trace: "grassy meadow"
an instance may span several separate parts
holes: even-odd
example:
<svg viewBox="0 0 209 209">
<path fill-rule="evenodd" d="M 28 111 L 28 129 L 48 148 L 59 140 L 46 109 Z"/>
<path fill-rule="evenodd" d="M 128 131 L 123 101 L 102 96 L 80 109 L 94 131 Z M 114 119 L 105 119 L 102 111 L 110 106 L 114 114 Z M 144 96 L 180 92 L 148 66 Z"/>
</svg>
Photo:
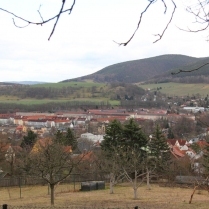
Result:
<svg viewBox="0 0 209 209">
<path fill-rule="evenodd" d="M 84 82 L 80 82 L 72 81 L 70 82 L 66 82 L 54 83 L 50 83 L 38 84 L 31 86 L 34 87 L 38 87 L 55 88 L 71 87 L 80 88 L 78 87 L 83 88 L 98 87 L 103 87 L 107 84 L 103 83 L 97 83 L 90 81 Z"/>
<path fill-rule="evenodd" d="M 30 98 L 26 99 L 18 99 L 14 98 L 8 99 L 4 99 L 0 98 L 0 103 L 11 103 L 27 105 L 36 105 L 50 103 L 57 103 L 74 102 L 82 102 L 80 101 L 89 102 L 94 102 L 100 104 L 102 102 L 104 102 L 104 104 L 109 103 L 112 105 L 119 105 L 120 102 L 116 100 L 110 100 L 107 98 L 73 98 L 66 99 L 62 98 L 56 99 L 34 99 Z"/>
<path fill-rule="evenodd" d="M 109 189 L 107 185 L 105 190 L 91 191 L 84 191 L 86 192 L 79 191 L 80 185 L 76 185 L 74 191 L 74 185 L 66 185 L 59 185 L 55 190 L 55 206 L 83 206 L 95 208 L 114 208 L 132 208 L 135 206 L 139 206 L 139 208 L 148 209 L 208 209 L 209 196 L 207 191 L 203 190 L 197 190 L 193 198 L 192 204 L 188 203 L 193 190 L 192 188 L 165 187 L 161 187 L 157 185 L 152 185 L 152 190 L 147 190 L 147 187 L 144 185 L 138 189 L 138 199 L 134 200 L 133 197 L 133 189 L 128 185 L 119 185 L 115 187 L 115 194 L 109 194 Z M 48 193 L 48 186 L 31 186 L 29 187 L 23 187 L 21 190 L 21 199 L 20 196 L 20 190 L 18 187 L 10 188 L 0 188 L 0 202 L 3 204 L 7 204 L 17 206 L 50 206 L 50 196 Z"/>
<path fill-rule="evenodd" d="M 190 95 L 190 96 L 198 94 L 205 96 L 208 94 L 209 94 L 209 84 L 192 84 L 174 83 L 159 83 L 157 84 L 145 84 L 147 85 L 140 84 L 139 86 L 143 88 L 144 89 L 149 89 L 153 91 L 154 91 L 161 87 L 160 92 L 164 93 L 167 95 L 172 96 L 176 95 L 177 96 L 185 96 Z"/>
</svg>

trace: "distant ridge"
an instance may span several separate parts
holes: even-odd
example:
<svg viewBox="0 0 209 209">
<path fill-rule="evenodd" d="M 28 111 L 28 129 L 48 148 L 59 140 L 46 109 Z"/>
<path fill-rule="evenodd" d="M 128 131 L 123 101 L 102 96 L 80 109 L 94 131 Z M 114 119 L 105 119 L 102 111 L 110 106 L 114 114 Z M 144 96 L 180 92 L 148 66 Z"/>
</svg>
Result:
<svg viewBox="0 0 209 209">
<path fill-rule="evenodd" d="M 181 67 L 189 65 L 191 66 L 197 62 L 205 58 L 199 58 L 182 55 L 170 54 L 168 55 L 164 55 L 148 58 L 143 59 L 124 62 L 115 64 L 104 68 L 90 75 L 85 76 L 74 79 L 69 79 L 62 81 L 65 82 L 74 80 L 78 81 L 91 80 L 95 82 L 106 82 L 108 83 L 113 82 L 136 83 L 147 81 L 154 78 L 156 76 L 164 75 L 166 73 Z"/>
<path fill-rule="evenodd" d="M 15 84 L 29 85 L 42 84 L 46 83 L 48 82 L 34 81 L 7 81 L 3 83 L 9 83 L 12 84 L 10 83 Z"/>
</svg>

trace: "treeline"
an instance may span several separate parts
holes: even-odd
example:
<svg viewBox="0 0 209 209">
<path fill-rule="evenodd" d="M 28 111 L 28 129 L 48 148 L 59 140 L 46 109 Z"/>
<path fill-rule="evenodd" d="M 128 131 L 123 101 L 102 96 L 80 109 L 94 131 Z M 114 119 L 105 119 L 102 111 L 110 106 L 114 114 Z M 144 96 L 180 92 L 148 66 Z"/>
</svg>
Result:
<svg viewBox="0 0 209 209">
<path fill-rule="evenodd" d="M 5 86 L 0 88 L 0 96 L 14 96 L 18 97 L 22 99 L 27 98 L 33 98 L 40 99 L 49 98 L 51 99 L 61 97 L 66 97 L 73 94 L 77 91 L 81 89 L 83 87 L 64 87 L 60 88 L 44 87 L 35 87 L 24 85 L 12 85 L 10 86 Z M 91 89 L 88 90 L 91 91 Z"/>
<path fill-rule="evenodd" d="M 129 97 L 134 97 L 139 95 L 143 95 L 145 91 L 141 88 L 131 84 L 121 83 L 113 83 L 111 84 L 107 84 L 105 88 L 101 87 L 92 86 L 92 87 L 71 86 L 59 88 L 45 87 L 36 87 L 24 85 L 14 85 L 2 86 L 0 89 L 0 96 L 12 96 L 17 97 L 21 99 L 29 98 L 42 99 L 51 99 L 67 97 L 74 98 L 82 98 L 101 97 L 105 97 L 109 98 L 111 96 L 115 99 L 117 99 L 117 95 L 124 99 L 126 94 Z"/>
</svg>

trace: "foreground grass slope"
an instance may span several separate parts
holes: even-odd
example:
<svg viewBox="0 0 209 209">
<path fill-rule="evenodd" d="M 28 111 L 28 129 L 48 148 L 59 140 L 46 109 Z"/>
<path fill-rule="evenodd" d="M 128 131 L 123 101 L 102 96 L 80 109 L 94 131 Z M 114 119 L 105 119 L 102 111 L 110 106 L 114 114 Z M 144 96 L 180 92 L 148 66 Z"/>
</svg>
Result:
<svg viewBox="0 0 209 209">
<path fill-rule="evenodd" d="M 95 191 L 83 192 L 79 191 L 79 185 L 76 185 L 76 189 L 74 192 L 74 185 L 59 185 L 56 189 L 55 206 L 85 206 L 95 208 L 114 208 L 132 208 L 135 206 L 139 206 L 139 208 L 150 209 L 208 209 L 209 196 L 207 191 L 201 190 L 194 195 L 192 204 L 188 204 L 192 192 L 192 188 L 163 187 L 156 185 L 152 185 L 152 190 L 147 190 L 147 187 L 145 185 L 139 188 L 138 193 L 139 199 L 135 200 L 133 198 L 133 189 L 128 185 L 122 185 L 116 186 L 114 194 L 109 194 L 109 189 Z M 0 202 L 3 204 L 7 204 L 17 206 L 21 206 L 25 205 L 30 206 L 45 206 L 50 205 L 50 197 L 47 186 L 33 186 L 29 187 L 22 187 L 22 198 L 19 198 L 19 188 L 0 188 Z"/>
</svg>

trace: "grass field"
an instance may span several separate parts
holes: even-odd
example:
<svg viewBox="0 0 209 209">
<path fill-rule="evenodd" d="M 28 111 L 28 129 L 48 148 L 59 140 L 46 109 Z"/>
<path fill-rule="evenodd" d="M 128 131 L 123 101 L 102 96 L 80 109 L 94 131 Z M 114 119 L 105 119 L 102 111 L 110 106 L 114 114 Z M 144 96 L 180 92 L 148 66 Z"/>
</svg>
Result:
<svg viewBox="0 0 209 209">
<path fill-rule="evenodd" d="M 205 190 L 197 191 L 193 198 L 192 204 L 188 203 L 192 192 L 192 188 L 162 187 L 156 185 L 152 185 L 152 190 L 147 190 L 146 186 L 143 186 L 138 189 L 138 194 L 139 198 L 136 200 L 133 199 L 133 189 L 128 185 L 120 185 L 115 188 L 115 193 L 110 195 L 108 187 L 104 190 L 93 191 L 83 192 L 79 191 L 80 186 L 77 184 L 74 192 L 74 185 L 59 185 L 55 191 L 55 206 L 89 206 L 93 208 L 107 208 L 107 207 L 111 208 L 115 207 L 120 208 L 125 208 L 127 207 L 132 208 L 135 206 L 139 206 L 139 208 L 148 209 L 208 209 L 209 197 L 208 193 Z M 3 204 L 27 206 L 46 206 L 50 205 L 50 196 L 48 193 L 48 186 L 32 186 L 22 188 L 22 198 L 20 198 L 20 192 L 19 188 L 0 188 L 0 202 Z"/>
<path fill-rule="evenodd" d="M 149 89 L 154 91 L 161 87 L 160 92 L 164 93 L 171 96 L 175 95 L 178 96 L 183 96 L 201 94 L 199 95 L 206 96 L 208 93 L 209 95 L 209 84 L 192 84 L 174 83 L 157 83 L 159 84 L 154 84 L 138 85 L 144 89 Z"/>
<path fill-rule="evenodd" d="M 55 88 L 71 87 L 73 87 L 77 88 L 80 87 L 87 88 L 95 86 L 96 87 L 103 87 L 106 85 L 103 83 L 98 83 L 87 81 L 89 82 L 75 82 L 71 81 L 73 82 L 68 82 L 56 83 L 52 83 L 38 84 L 31 86 L 34 87 L 43 87 L 50 88 L 48 87 Z"/>
<path fill-rule="evenodd" d="M 22 99 L 13 98 L 9 99 L 0 98 L 0 103 L 11 103 L 27 105 L 36 105 L 50 103 L 57 103 L 74 102 L 82 102 L 80 101 L 87 102 L 94 102 L 100 104 L 102 102 L 104 102 L 104 104 L 109 103 L 112 105 L 119 105 L 120 102 L 116 100 L 108 100 L 108 98 L 78 98 L 74 99 L 70 98 L 68 99 L 64 98 L 56 99 Z"/>
</svg>

